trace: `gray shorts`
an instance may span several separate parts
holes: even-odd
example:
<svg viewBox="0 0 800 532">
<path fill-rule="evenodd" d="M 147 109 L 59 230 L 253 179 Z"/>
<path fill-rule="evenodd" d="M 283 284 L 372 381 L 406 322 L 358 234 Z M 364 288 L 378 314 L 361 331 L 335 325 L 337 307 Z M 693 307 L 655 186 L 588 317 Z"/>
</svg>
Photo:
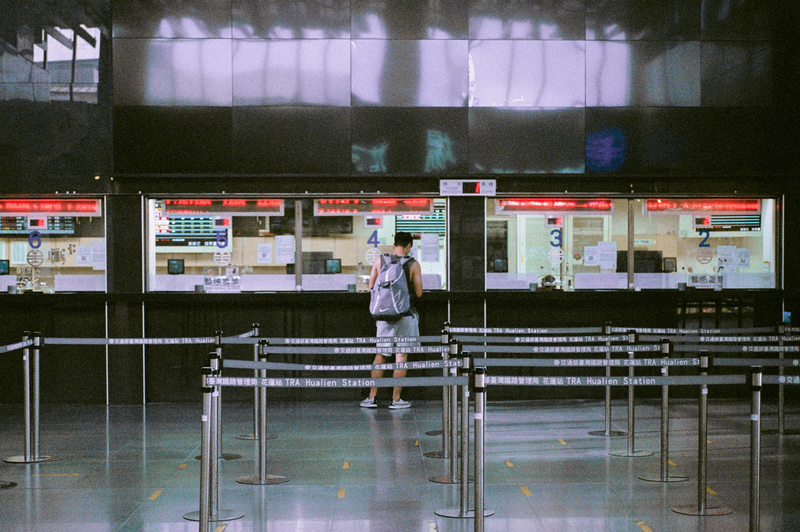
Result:
<svg viewBox="0 0 800 532">
<path fill-rule="evenodd" d="M 377 337 L 419 337 L 419 318 L 417 313 L 410 316 L 405 316 L 399 320 L 394 322 L 380 321 L 376 321 L 377 327 Z M 408 342 L 404 342 L 400 341 L 393 344 L 399 347 L 412 347 L 421 345 L 418 341 Z M 377 344 L 377 347 L 391 347 L 392 343 L 387 342 Z"/>
</svg>

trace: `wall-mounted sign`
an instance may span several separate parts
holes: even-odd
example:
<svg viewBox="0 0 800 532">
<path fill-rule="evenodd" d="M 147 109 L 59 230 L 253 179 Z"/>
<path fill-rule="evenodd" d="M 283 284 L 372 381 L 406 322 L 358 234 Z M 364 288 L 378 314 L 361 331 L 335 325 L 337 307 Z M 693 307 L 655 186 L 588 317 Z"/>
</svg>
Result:
<svg viewBox="0 0 800 532">
<path fill-rule="evenodd" d="M 358 216 L 382 214 L 411 213 L 417 213 L 428 214 L 433 212 L 433 198 L 331 198 L 329 199 L 315 199 L 314 204 L 314 216 Z"/>
<path fill-rule="evenodd" d="M 516 214 L 535 213 L 556 214 L 561 213 L 614 214 L 614 202 L 608 199 L 547 198 L 510 198 L 508 199 L 497 199 L 496 204 L 495 214 Z"/>
<path fill-rule="evenodd" d="M 496 192 L 496 180 L 440 180 L 440 195 L 445 196 L 495 196 Z"/>
</svg>

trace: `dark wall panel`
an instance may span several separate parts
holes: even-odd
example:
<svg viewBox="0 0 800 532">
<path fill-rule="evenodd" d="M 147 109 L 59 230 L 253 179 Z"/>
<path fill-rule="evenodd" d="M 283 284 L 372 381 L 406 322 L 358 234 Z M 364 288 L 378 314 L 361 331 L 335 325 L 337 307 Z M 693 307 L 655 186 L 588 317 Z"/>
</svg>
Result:
<svg viewBox="0 0 800 532">
<path fill-rule="evenodd" d="M 114 151 L 115 173 L 177 173 L 196 172 L 200 173 L 219 172 L 229 172 L 232 167 L 232 107 L 164 107 L 116 106 L 114 112 Z"/>
</svg>

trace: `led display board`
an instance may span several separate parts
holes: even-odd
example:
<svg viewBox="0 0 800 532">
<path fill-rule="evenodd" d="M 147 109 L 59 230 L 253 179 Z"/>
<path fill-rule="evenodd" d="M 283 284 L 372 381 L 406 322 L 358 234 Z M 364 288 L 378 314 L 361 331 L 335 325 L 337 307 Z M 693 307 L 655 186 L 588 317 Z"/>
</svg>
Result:
<svg viewBox="0 0 800 532">
<path fill-rule="evenodd" d="M 608 215 L 614 214 L 614 202 L 608 199 L 549 198 L 511 198 L 507 199 L 497 199 L 496 204 L 495 214 L 507 214 L 564 213 L 601 214 Z"/>
<path fill-rule="evenodd" d="M 728 199 L 648 199 L 643 204 L 644 215 L 659 214 L 714 214 L 718 215 L 727 214 L 741 214 L 746 213 L 759 214 L 761 210 L 761 199 L 742 198 Z"/>
<path fill-rule="evenodd" d="M 93 217 L 101 215 L 99 199 L 36 199 L 14 198 L 0 198 L 0 216 L 27 216 L 40 214 L 50 216 L 74 216 Z"/>
<path fill-rule="evenodd" d="M 220 199 L 198 198 L 185 198 L 183 199 L 164 199 L 160 201 L 163 214 L 171 216 L 207 214 L 220 214 L 227 215 L 234 214 L 238 216 L 263 216 L 267 215 L 278 216 L 284 216 L 284 200 L 267 198 L 258 199 L 248 198 L 232 198 Z"/>
<path fill-rule="evenodd" d="M 379 214 L 401 214 L 410 213 L 429 214 L 433 213 L 433 198 L 331 198 L 329 199 L 315 199 L 314 204 L 314 216 L 365 216 Z"/>
</svg>

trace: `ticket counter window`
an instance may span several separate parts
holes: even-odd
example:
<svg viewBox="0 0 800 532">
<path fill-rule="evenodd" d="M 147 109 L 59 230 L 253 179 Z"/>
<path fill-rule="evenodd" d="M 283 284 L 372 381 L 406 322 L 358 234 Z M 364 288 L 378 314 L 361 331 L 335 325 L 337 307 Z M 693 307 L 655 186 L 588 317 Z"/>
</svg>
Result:
<svg viewBox="0 0 800 532">
<path fill-rule="evenodd" d="M 102 199 L 92 198 L 0 198 L 0 290 L 7 293 L 29 293 L 106 292 L 106 255 L 105 222 Z"/>
<path fill-rule="evenodd" d="M 627 231 L 627 201 L 602 198 L 578 198 L 570 199 L 542 198 L 489 199 L 487 225 L 487 289 L 506 289 L 544 291 L 571 291 L 594 284 L 616 284 L 615 275 L 617 251 L 624 248 Z"/>
<path fill-rule="evenodd" d="M 155 199 L 149 201 L 149 291 L 251 292 L 302 291 L 366 291 L 372 263 L 382 254 L 391 252 L 395 231 L 408 231 L 416 236 L 412 254 L 421 262 L 425 290 L 445 288 L 445 233 L 446 205 L 444 200 L 429 198 L 336 198 L 307 199 Z M 173 260 L 183 260 L 182 274 L 170 274 L 168 267 Z"/>
<path fill-rule="evenodd" d="M 653 198 L 634 200 L 634 285 L 636 289 L 660 288 L 667 289 L 771 289 L 776 287 L 775 265 L 776 261 L 776 203 L 774 199 L 742 198 L 706 198 L 682 199 Z"/>
<path fill-rule="evenodd" d="M 775 221 L 776 205 L 775 199 L 667 199 L 649 198 L 641 199 L 500 198 L 489 200 L 487 227 L 487 289 L 569 290 L 726 289 L 775 289 L 776 239 Z"/>
</svg>

